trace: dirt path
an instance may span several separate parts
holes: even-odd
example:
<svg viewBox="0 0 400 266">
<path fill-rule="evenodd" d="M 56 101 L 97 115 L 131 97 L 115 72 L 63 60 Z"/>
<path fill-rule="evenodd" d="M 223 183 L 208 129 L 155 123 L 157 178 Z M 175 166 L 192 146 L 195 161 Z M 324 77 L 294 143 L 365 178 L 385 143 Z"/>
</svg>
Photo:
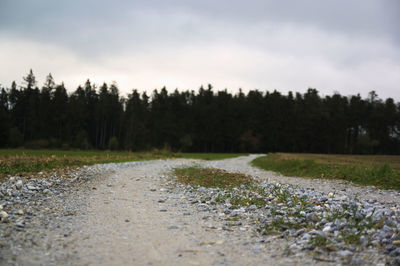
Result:
<svg viewBox="0 0 400 266">
<path fill-rule="evenodd" d="M 183 195 L 177 195 L 166 189 L 164 183 L 168 178 L 162 174 L 174 166 L 189 162 L 176 161 L 157 161 L 121 171 L 111 176 L 108 180 L 99 184 L 88 199 L 88 215 L 79 218 L 84 224 L 78 234 L 74 236 L 76 245 L 74 249 L 79 257 L 78 264 L 115 265 L 215 265 L 228 263 L 233 265 L 258 264 L 275 264 L 277 259 L 274 255 L 276 248 L 281 249 L 281 245 L 274 246 L 269 250 L 265 250 L 261 253 L 250 231 L 236 232 L 230 232 L 221 229 L 221 225 L 208 221 L 208 213 L 203 213 L 193 210 L 189 201 L 185 199 Z"/>
<path fill-rule="evenodd" d="M 263 180 L 294 184 L 304 188 L 312 187 L 316 190 L 328 193 L 334 191 L 339 195 L 357 195 L 397 206 L 400 202 L 399 192 L 377 190 L 373 188 L 361 188 L 335 181 L 313 180 L 286 177 L 251 167 L 248 163 L 257 156 L 253 155 L 225 160 L 208 162 L 182 159 L 103 165 L 97 171 L 103 174 L 84 184 L 85 188 L 77 187 L 50 203 L 48 207 L 39 217 L 35 226 L 26 226 L 20 239 L 27 239 L 33 243 L 27 248 L 17 242 L 11 247 L 15 255 L 10 256 L 4 255 L 5 264 L 16 265 L 48 265 L 53 264 L 72 265 L 282 265 L 327 264 L 328 260 L 316 260 L 311 253 L 303 252 L 292 252 L 290 256 L 285 256 L 295 242 L 273 236 L 261 236 L 255 232 L 251 217 L 245 223 L 236 222 L 236 226 L 226 227 L 227 217 L 224 212 L 205 204 L 194 203 L 189 192 L 171 185 L 171 178 L 167 173 L 175 167 L 194 164 L 225 169 L 232 172 L 242 172 Z M 381 262 L 382 258 L 372 253 L 365 262 Z"/>
</svg>

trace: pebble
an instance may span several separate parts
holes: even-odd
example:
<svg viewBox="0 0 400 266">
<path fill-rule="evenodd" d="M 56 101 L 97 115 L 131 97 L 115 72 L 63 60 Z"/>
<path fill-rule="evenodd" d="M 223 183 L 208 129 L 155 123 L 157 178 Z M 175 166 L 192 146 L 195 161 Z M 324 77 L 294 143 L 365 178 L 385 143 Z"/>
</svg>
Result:
<svg viewBox="0 0 400 266">
<path fill-rule="evenodd" d="M 175 226 L 169 226 L 168 229 L 178 229 L 180 227 L 173 225 Z"/>
<path fill-rule="evenodd" d="M 307 213 L 306 215 L 306 219 L 312 221 L 317 222 L 318 220 L 318 216 L 314 213 Z"/>
<path fill-rule="evenodd" d="M 203 187 L 201 187 L 198 189 L 200 193 L 206 193 L 207 191 L 207 189 Z"/>
<path fill-rule="evenodd" d="M 35 186 L 31 185 L 27 185 L 27 188 L 30 190 L 37 190 L 39 189 Z"/>
<path fill-rule="evenodd" d="M 331 226 L 327 226 L 325 227 L 324 227 L 322 231 L 325 232 L 330 232 L 332 230 Z"/>
<path fill-rule="evenodd" d="M 6 220 L 9 216 L 7 212 L 3 211 L 0 211 L 0 217 L 2 221 Z"/>
<path fill-rule="evenodd" d="M 337 251 L 337 255 L 341 257 L 345 257 L 353 255 L 353 252 L 352 252 L 348 250 L 342 250 L 338 252 Z"/>
<path fill-rule="evenodd" d="M 397 248 L 392 251 L 391 251 L 389 255 L 393 257 L 395 257 L 400 256 L 400 247 Z"/>
<path fill-rule="evenodd" d="M 264 246 L 262 245 L 255 245 L 253 249 L 255 253 L 257 253 L 261 252 L 264 248 Z"/>
<path fill-rule="evenodd" d="M 22 180 L 18 180 L 15 185 L 15 186 L 17 189 L 21 189 L 23 185 L 23 184 Z"/>
<path fill-rule="evenodd" d="M 303 228 L 299 229 L 299 230 L 295 232 L 295 236 L 299 236 L 306 232 L 305 228 Z"/>
<path fill-rule="evenodd" d="M 363 260 L 359 258 L 353 257 L 350 263 L 350 265 L 364 265 L 367 263 L 363 262 Z"/>
<path fill-rule="evenodd" d="M 25 224 L 24 220 L 17 220 L 15 224 L 17 227 L 22 228 L 26 225 Z"/>
<path fill-rule="evenodd" d="M 346 196 L 340 196 L 336 198 L 338 201 L 347 201 L 348 199 L 348 197 Z"/>
</svg>

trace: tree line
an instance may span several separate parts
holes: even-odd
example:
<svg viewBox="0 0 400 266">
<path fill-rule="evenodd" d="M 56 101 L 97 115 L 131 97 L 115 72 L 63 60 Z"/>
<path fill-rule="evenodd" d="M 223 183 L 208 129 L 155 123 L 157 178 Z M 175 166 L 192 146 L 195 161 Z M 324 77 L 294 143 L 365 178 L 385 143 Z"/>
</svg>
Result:
<svg viewBox="0 0 400 266">
<path fill-rule="evenodd" d="M 9 88 L 0 87 L 0 147 L 103 149 L 139 150 L 162 149 L 189 152 L 296 152 L 327 153 L 370 154 L 400 154 L 400 104 L 392 99 L 380 100 L 374 91 L 370 92 L 369 97 L 364 99 L 360 95 L 344 96 L 337 94 L 321 97 L 316 89 L 311 88 L 304 94 L 290 92 L 285 96 L 277 91 L 267 92 L 252 90 L 246 94 L 241 91 L 233 95 L 225 90 L 214 92 L 212 86 L 201 87 L 196 91 L 175 91 L 169 94 L 165 87 L 160 90 L 154 90 L 151 95 L 134 90 L 126 97 L 121 96 L 116 84 L 103 84 L 98 87 L 88 80 L 69 95 L 63 83 L 57 85 L 50 73 L 40 90 L 32 70 L 23 79 L 23 85 L 18 87 L 14 81 Z"/>
</svg>

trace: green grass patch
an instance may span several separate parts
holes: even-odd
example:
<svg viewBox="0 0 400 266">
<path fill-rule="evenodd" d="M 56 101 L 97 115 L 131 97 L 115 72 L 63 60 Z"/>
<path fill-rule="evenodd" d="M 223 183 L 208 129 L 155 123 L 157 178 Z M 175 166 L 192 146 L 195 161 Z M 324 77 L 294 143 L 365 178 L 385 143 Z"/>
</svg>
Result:
<svg viewBox="0 0 400 266">
<path fill-rule="evenodd" d="M 312 237 L 311 237 L 309 241 L 309 244 L 313 245 L 315 247 L 324 247 L 329 244 L 330 244 L 330 242 L 327 238 L 320 235 L 316 235 Z"/>
<path fill-rule="evenodd" d="M 341 239 L 347 244 L 354 245 L 359 245 L 361 244 L 360 239 L 361 231 L 358 233 L 342 233 Z"/>
<path fill-rule="evenodd" d="M 230 173 L 226 171 L 218 169 L 212 168 L 190 167 L 185 168 L 175 168 L 173 172 L 176 175 L 178 182 L 194 186 L 199 186 L 213 188 L 217 188 L 230 189 L 236 187 L 240 187 L 242 184 L 247 185 L 251 185 L 254 181 L 252 178 L 246 175 L 237 173 Z"/>
<path fill-rule="evenodd" d="M 235 196 L 237 197 L 232 197 L 231 196 L 230 201 L 232 205 L 237 207 L 254 205 L 258 207 L 266 206 L 267 202 L 264 198 L 253 197 L 251 195 L 250 197 L 244 196 Z"/>
<path fill-rule="evenodd" d="M 296 229 L 296 230 L 301 228 L 305 226 L 302 224 L 291 222 L 290 222 L 282 217 L 283 218 L 273 220 L 268 224 L 264 225 L 261 229 L 264 234 L 268 235 L 282 232 L 288 229 Z"/>
<path fill-rule="evenodd" d="M 191 153 L 174 153 L 166 151 L 155 150 L 150 152 L 122 152 L 100 151 L 83 151 L 61 150 L 40 150 L 18 149 L 0 149 L 0 179 L 8 175 L 12 175 L 28 173 L 32 173 L 66 167 L 77 167 L 85 165 L 89 165 L 107 163 L 113 163 L 159 159 L 178 158 L 188 158 L 208 160 L 217 160 L 241 156 L 246 154 L 231 154 Z"/>
<path fill-rule="evenodd" d="M 90 150 L 86 151 L 76 150 L 63 150 L 41 149 L 38 150 L 34 149 L 0 149 L 0 157 L 21 156 L 26 156 L 41 157 L 45 156 L 66 157 L 117 157 L 138 157 L 138 156 L 154 158 L 186 158 L 191 159 L 214 160 L 219 160 L 238 157 L 241 156 L 247 156 L 247 153 L 176 153 L 168 151 L 160 150 L 155 150 L 148 152 L 140 152 L 118 151 L 104 151 Z"/>
<path fill-rule="evenodd" d="M 400 170 L 393 170 L 390 163 L 379 164 L 375 162 L 371 162 L 369 166 L 362 159 L 354 160 L 350 163 L 345 163 L 339 159 L 340 155 L 335 155 L 331 158 L 327 155 L 317 160 L 309 159 L 313 157 L 305 156 L 288 156 L 288 154 L 270 154 L 270 155 L 257 158 L 251 162 L 253 165 L 262 169 L 274 171 L 289 176 L 296 176 L 316 178 L 337 179 L 349 181 L 361 185 L 373 185 L 379 187 L 379 188 L 400 190 Z M 395 158 L 394 156 L 389 158 Z"/>
</svg>

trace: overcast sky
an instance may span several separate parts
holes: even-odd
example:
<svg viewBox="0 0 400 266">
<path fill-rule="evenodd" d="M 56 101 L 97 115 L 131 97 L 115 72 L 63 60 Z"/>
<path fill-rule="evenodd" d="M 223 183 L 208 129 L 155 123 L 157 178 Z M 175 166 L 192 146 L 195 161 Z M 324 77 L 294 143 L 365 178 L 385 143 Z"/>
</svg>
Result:
<svg viewBox="0 0 400 266">
<path fill-rule="evenodd" d="M 337 91 L 344 95 L 352 95 L 360 92 L 365 98 L 370 90 L 375 90 L 380 98 L 392 97 L 400 101 L 400 0 L 296 0 L 288 1 L 248 0 L 181 0 L 112 1 L 90 0 L 61 1 L 47 0 L 0 0 L 0 84 L 8 88 L 14 79 L 20 85 L 24 77 L 32 67 L 41 87 L 47 74 L 51 72 L 57 83 L 63 81 L 70 92 L 89 78 L 97 84 L 116 81 L 123 95 L 133 88 L 150 91 L 165 85 L 169 89 L 196 89 L 211 82 L 217 90 L 226 88 L 234 93 L 241 87 L 245 92 L 252 89 L 305 92 L 309 87 L 318 89 L 322 95 L 329 95 Z"/>
</svg>

